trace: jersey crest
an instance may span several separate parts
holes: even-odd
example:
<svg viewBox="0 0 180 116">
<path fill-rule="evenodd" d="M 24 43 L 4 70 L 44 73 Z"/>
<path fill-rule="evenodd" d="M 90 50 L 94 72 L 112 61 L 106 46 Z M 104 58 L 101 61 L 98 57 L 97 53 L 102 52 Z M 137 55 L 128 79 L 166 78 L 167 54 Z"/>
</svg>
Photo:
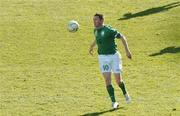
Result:
<svg viewBox="0 0 180 116">
<path fill-rule="evenodd" d="M 101 36 L 103 37 L 105 33 L 104 31 L 101 31 Z"/>
</svg>

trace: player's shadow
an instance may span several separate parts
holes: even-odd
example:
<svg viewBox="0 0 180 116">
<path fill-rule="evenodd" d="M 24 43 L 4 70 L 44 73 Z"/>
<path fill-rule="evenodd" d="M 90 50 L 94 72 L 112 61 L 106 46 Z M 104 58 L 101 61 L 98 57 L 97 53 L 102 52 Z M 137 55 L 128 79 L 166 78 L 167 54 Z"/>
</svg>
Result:
<svg viewBox="0 0 180 116">
<path fill-rule="evenodd" d="M 87 113 L 79 116 L 99 116 L 104 114 L 110 112 L 116 111 L 120 109 L 124 109 L 124 107 L 119 107 L 119 108 L 115 110 L 113 109 L 108 110 L 99 112 Z M 124 115 L 119 115 L 118 113 L 118 116 L 126 116 Z"/>
<path fill-rule="evenodd" d="M 180 53 L 180 47 L 170 46 L 172 47 L 167 47 L 163 49 L 156 53 L 151 54 L 148 56 L 155 56 L 162 55 L 168 53 Z"/>
<path fill-rule="evenodd" d="M 124 17 L 117 19 L 120 20 L 126 20 L 138 17 L 141 17 L 153 14 L 159 13 L 164 11 L 168 11 L 170 9 L 180 6 L 180 2 L 174 2 L 163 6 L 151 8 L 150 9 L 146 9 L 146 10 L 135 13 L 127 13 L 122 16 Z"/>
</svg>

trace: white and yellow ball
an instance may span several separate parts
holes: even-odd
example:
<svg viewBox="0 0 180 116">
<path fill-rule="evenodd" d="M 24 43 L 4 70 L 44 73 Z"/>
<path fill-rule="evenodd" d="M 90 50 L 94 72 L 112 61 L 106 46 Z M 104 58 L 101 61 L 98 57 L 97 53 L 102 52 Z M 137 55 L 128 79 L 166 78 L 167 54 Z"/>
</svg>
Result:
<svg viewBox="0 0 180 116">
<path fill-rule="evenodd" d="M 74 32 L 78 31 L 79 27 L 79 23 L 77 21 L 73 20 L 71 20 L 68 24 L 67 29 L 68 27 L 69 32 Z"/>
</svg>

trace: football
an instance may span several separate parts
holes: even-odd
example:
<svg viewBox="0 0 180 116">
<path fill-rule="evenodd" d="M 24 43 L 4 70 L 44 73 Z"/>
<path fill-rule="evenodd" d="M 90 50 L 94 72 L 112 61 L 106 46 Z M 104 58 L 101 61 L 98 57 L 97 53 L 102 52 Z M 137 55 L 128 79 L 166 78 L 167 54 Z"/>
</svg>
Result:
<svg viewBox="0 0 180 116">
<path fill-rule="evenodd" d="M 69 22 L 67 27 L 69 32 L 76 32 L 79 28 L 79 23 L 77 21 L 73 20 L 69 21 Z"/>
</svg>

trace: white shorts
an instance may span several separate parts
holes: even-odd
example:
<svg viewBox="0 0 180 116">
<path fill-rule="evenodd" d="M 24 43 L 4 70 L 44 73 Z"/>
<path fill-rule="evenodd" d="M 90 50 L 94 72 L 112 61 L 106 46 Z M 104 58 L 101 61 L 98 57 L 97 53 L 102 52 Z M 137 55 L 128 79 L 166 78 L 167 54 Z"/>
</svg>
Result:
<svg viewBox="0 0 180 116">
<path fill-rule="evenodd" d="M 116 54 L 110 55 L 99 55 L 98 57 L 99 61 L 100 69 L 102 73 L 106 72 L 110 72 L 112 71 L 114 73 L 121 73 L 122 71 L 122 63 L 121 56 L 119 52 L 114 53 Z"/>
</svg>

